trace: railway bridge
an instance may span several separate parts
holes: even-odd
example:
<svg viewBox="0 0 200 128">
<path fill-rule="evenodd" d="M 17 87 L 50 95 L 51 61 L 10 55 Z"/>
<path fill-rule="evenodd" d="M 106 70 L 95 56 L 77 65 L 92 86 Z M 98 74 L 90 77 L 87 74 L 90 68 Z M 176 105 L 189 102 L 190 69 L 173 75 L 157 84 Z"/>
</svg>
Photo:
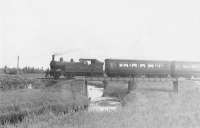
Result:
<svg viewBox="0 0 200 128">
<path fill-rule="evenodd" d="M 130 92 L 136 89 L 137 87 L 137 82 L 141 81 L 152 82 L 150 81 L 155 82 L 171 82 L 173 86 L 172 91 L 177 92 L 178 92 L 178 79 L 174 78 L 154 78 L 138 77 L 92 77 L 76 76 L 78 77 L 73 77 L 77 80 L 82 80 L 84 81 L 84 85 L 83 90 L 85 90 L 85 93 L 83 94 L 87 95 L 87 91 L 88 81 L 102 81 L 104 88 L 105 89 L 108 85 L 109 87 L 108 83 L 112 81 L 117 81 L 115 82 L 120 81 L 127 82 L 128 84 L 128 92 Z"/>
</svg>

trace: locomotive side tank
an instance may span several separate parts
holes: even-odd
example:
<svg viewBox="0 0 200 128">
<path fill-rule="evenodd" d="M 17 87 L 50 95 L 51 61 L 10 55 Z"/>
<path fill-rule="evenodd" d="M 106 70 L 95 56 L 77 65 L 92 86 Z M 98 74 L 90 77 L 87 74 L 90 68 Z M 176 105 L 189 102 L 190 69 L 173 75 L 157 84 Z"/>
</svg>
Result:
<svg viewBox="0 0 200 128">
<path fill-rule="evenodd" d="M 171 61 L 162 61 L 144 60 L 130 60 L 112 59 L 106 59 L 105 62 L 105 71 L 107 75 L 112 77 L 116 76 L 120 76 L 124 77 L 136 75 L 139 76 L 156 77 L 156 76 L 161 77 L 166 77 L 170 75 L 171 75 L 170 62 Z"/>
<path fill-rule="evenodd" d="M 96 59 L 79 59 L 79 62 L 74 62 L 72 61 L 67 63 L 66 61 L 65 66 L 65 71 L 64 75 L 67 76 L 102 76 L 103 74 L 103 63 L 99 61 Z"/>
</svg>

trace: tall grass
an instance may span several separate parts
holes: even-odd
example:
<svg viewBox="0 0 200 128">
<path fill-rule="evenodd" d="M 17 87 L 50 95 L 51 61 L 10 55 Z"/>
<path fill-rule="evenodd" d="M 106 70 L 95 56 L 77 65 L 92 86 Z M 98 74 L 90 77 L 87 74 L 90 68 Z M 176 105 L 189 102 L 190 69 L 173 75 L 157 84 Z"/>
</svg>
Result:
<svg viewBox="0 0 200 128">
<path fill-rule="evenodd" d="M 70 83 L 71 82 L 62 81 L 64 82 L 58 82 L 49 83 L 48 86 L 43 89 L 22 89 L 3 91 L 0 92 L 0 123 L 4 124 L 5 122 L 16 123 L 17 121 L 21 121 L 23 119 L 27 116 L 32 115 L 39 115 L 51 112 L 57 115 L 61 113 L 68 113 L 72 111 L 76 111 L 79 109 L 85 109 L 88 105 L 88 101 L 87 97 L 80 95 L 80 93 L 76 90 L 75 92 L 70 89 L 72 89 Z"/>
</svg>

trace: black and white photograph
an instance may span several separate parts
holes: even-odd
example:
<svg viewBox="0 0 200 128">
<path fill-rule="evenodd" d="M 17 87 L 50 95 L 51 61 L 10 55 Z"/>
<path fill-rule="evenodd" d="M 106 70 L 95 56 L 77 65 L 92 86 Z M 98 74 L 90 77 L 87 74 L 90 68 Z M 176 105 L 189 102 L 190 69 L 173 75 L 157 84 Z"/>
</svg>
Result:
<svg viewBox="0 0 200 128">
<path fill-rule="evenodd" d="M 196 0 L 101 0 L 0 0 L 0 128 L 200 128 L 200 1 Z"/>
</svg>

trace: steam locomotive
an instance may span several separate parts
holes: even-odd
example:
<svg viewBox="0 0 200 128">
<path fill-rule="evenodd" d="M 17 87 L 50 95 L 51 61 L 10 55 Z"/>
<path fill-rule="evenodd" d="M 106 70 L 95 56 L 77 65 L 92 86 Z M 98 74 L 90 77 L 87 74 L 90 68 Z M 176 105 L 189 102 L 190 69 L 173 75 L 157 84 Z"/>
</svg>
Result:
<svg viewBox="0 0 200 128">
<path fill-rule="evenodd" d="M 56 78 L 56 79 L 60 77 L 61 76 L 67 77 L 80 76 L 105 76 L 105 75 L 109 77 L 126 77 L 135 76 L 156 77 L 189 77 L 187 78 L 194 77 L 199 77 L 200 75 L 200 62 L 178 61 L 166 61 L 144 60 L 135 60 L 113 59 L 105 59 L 105 71 L 103 67 L 104 63 L 99 61 L 96 59 L 79 59 L 79 62 L 74 62 L 72 58 L 69 62 L 63 61 L 62 57 L 61 56 L 60 61 L 56 61 L 55 59 L 55 55 L 52 55 L 52 59 L 50 63 L 50 69 L 49 73 L 50 77 Z"/>
<path fill-rule="evenodd" d="M 103 71 L 103 62 L 101 62 L 96 59 L 79 59 L 79 62 L 74 62 L 72 58 L 70 61 L 70 62 L 63 61 L 63 59 L 61 56 L 60 61 L 56 61 L 55 59 L 55 55 L 52 55 L 52 59 L 50 63 L 50 76 L 57 79 L 58 78 L 61 76 L 67 77 L 80 76 L 102 76 L 104 72 Z"/>
</svg>

